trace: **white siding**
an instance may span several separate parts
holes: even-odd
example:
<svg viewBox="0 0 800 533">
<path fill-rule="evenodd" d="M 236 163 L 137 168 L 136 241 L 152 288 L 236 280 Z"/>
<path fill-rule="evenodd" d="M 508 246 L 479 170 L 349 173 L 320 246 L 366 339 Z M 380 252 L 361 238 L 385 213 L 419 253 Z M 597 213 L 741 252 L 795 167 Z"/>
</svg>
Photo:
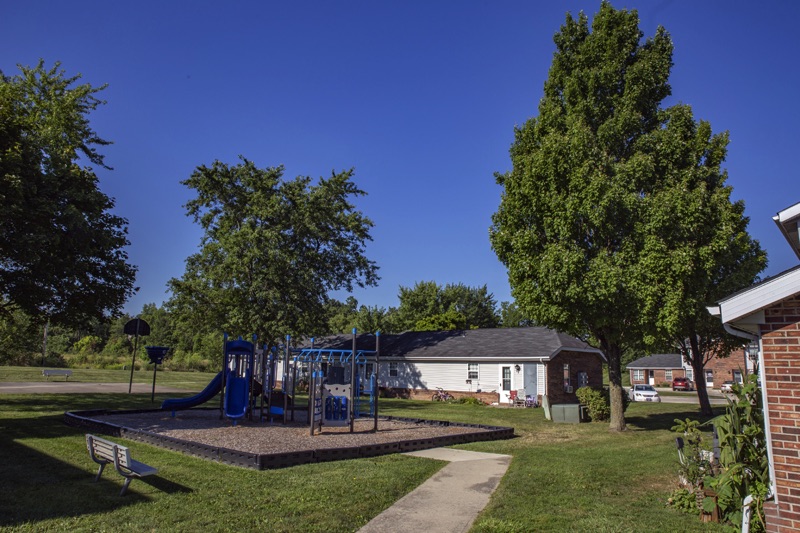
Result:
<svg viewBox="0 0 800 533">
<path fill-rule="evenodd" d="M 499 389 L 497 378 L 500 371 L 499 365 L 488 363 L 479 363 L 478 368 L 478 379 L 473 379 L 471 384 L 467 383 L 468 375 L 468 364 L 451 362 L 441 363 L 430 362 L 414 363 L 399 363 L 398 364 L 398 377 L 389 377 L 389 363 L 381 363 L 381 377 L 380 381 L 383 386 L 414 389 L 433 389 L 440 387 L 446 390 L 465 392 L 481 390 L 487 392 Z"/>
<path fill-rule="evenodd" d="M 547 393 L 546 386 L 546 365 L 542 363 L 537 363 L 537 394 L 541 395 L 545 395 Z"/>
</svg>

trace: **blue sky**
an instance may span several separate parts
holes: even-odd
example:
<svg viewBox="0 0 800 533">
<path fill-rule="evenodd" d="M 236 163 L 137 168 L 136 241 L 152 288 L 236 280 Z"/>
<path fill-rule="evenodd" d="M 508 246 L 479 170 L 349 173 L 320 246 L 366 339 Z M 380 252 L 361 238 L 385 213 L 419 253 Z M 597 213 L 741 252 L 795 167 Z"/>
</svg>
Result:
<svg viewBox="0 0 800 533">
<path fill-rule="evenodd" d="M 94 85 L 109 84 L 102 96 L 108 103 L 90 116 L 95 131 L 115 144 L 102 150 L 113 171 L 99 170 L 102 191 L 116 199 L 115 212 L 129 220 L 130 261 L 138 267 L 138 292 L 125 309 L 135 315 L 146 302 L 160 304 L 167 298 L 165 282 L 184 273 L 184 259 L 196 251 L 201 234 L 182 209 L 191 192 L 180 184 L 197 166 L 220 160 L 234 165 L 241 154 L 262 167 L 284 165 L 288 179 L 300 175 L 318 177 L 353 167 L 357 184 L 369 194 L 357 206 L 375 222 L 367 255 L 380 265 L 381 285 L 354 293 L 360 304 L 396 307 L 398 288 L 424 280 L 488 287 L 498 302 L 511 299 L 505 270 L 489 246 L 488 229 L 502 193 L 492 174 L 508 170 L 513 128 L 535 115 L 554 52 L 552 37 L 564 21 L 566 12 L 595 14 L 600 2 L 570 1 L 238 1 L 0 1 L 0 68 L 7 76 L 18 72 L 16 65 L 61 61 L 63 69 Z M 636 8 L 646 37 L 662 24 L 671 34 L 675 45 L 671 103 L 690 103 L 697 119 L 709 120 L 715 132 L 729 130 L 731 139 L 726 165 L 734 199 L 745 199 L 750 232 L 769 253 L 768 276 L 798 264 L 770 217 L 800 200 L 795 159 L 798 153 L 800 38 L 795 25 L 800 17 L 800 2 L 677 0 L 612 2 L 615 8 Z"/>
</svg>

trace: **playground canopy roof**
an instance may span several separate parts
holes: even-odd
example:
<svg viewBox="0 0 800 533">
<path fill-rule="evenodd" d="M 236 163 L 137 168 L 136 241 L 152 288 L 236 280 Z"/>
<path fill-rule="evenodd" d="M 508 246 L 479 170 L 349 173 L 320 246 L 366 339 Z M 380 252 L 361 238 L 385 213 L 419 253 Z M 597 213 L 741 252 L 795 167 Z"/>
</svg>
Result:
<svg viewBox="0 0 800 533">
<path fill-rule="evenodd" d="M 504 361 L 527 362 L 546 362 L 565 351 L 595 354 L 605 360 L 603 352 L 574 337 L 543 327 L 522 327 L 428 332 L 408 332 L 392 335 L 380 334 L 380 360 L 415 361 L 442 361 L 497 362 Z M 338 335 L 316 339 L 314 347 L 347 350 L 352 349 L 352 335 Z M 375 334 L 358 334 L 356 340 L 356 350 L 375 351 L 376 339 Z M 310 344 L 302 346 L 308 349 Z M 374 354 L 367 354 L 371 359 Z"/>
</svg>

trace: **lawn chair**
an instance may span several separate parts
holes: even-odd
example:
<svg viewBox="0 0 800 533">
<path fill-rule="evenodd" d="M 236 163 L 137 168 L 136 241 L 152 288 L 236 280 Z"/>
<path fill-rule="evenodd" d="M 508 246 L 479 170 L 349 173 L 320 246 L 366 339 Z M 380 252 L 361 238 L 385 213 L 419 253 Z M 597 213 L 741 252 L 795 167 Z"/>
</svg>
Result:
<svg viewBox="0 0 800 533">
<path fill-rule="evenodd" d="M 515 407 L 527 407 L 526 396 L 524 388 L 516 391 L 511 391 L 512 395 L 513 405 Z"/>
</svg>

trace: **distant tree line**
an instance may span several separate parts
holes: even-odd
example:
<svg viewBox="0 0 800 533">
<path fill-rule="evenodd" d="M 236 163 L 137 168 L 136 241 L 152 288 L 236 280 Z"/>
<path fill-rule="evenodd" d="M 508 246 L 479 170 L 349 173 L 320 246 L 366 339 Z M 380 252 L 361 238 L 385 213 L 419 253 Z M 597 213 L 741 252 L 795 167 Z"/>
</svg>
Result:
<svg viewBox="0 0 800 533">
<path fill-rule="evenodd" d="M 343 301 L 329 298 L 324 307 L 325 320 L 323 327 L 307 334 L 320 336 L 350 332 L 354 328 L 362 332 L 396 333 L 410 331 L 512 327 L 531 325 L 530 321 L 524 318 L 513 303 L 503 302 L 498 306 L 486 286 L 470 287 L 460 283 L 441 286 L 433 281 L 417 282 L 413 287 L 399 287 L 399 307 L 361 306 L 353 296 Z M 124 324 L 136 317 L 126 314 L 120 315 L 110 320 L 96 320 L 85 327 L 73 328 L 58 325 L 49 327 L 46 360 L 44 354 L 42 325 L 20 310 L 0 319 L 0 365 L 40 365 L 121 369 L 131 364 L 134 339 L 123 332 Z M 151 335 L 140 338 L 139 347 L 147 345 L 170 346 L 171 350 L 163 368 L 171 370 L 185 370 L 212 371 L 218 368 L 223 332 L 211 324 L 190 320 L 192 316 L 182 316 L 180 307 L 174 298 L 162 306 L 147 303 L 137 316 L 151 325 Z M 137 356 L 137 368 L 143 368 L 147 362 L 143 349 Z M 248 335 L 253 331 L 228 331 L 233 335 Z"/>
</svg>

